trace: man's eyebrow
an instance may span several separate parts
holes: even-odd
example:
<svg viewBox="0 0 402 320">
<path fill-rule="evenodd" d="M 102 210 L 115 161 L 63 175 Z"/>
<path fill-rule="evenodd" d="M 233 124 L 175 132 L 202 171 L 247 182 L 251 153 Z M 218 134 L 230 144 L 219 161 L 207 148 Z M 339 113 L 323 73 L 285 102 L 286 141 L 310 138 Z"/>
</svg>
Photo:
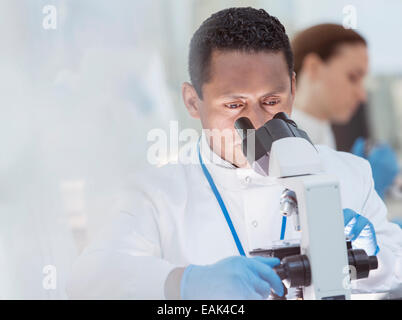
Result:
<svg viewBox="0 0 402 320">
<path fill-rule="evenodd" d="M 230 93 L 222 93 L 224 94 L 220 95 L 221 98 L 240 99 L 247 99 L 247 95 L 242 94 Z M 287 86 L 285 85 L 280 85 L 282 86 L 278 86 L 276 89 L 263 94 L 262 96 L 263 98 L 274 94 L 281 93 L 287 90 Z"/>
<path fill-rule="evenodd" d="M 273 90 L 263 95 L 263 97 L 266 97 L 274 94 L 286 92 L 285 91 L 289 88 L 285 85 L 280 85 L 282 86 L 278 86 L 275 90 Z"/>
<path fill-rule="evenodd" d="M 246 99 L 247 97 L 247 96 L 239 94 L 226 93 L 225 95 L 225 93 L 219 96 L 222 98 L 239 99 Z"/>
</svg>

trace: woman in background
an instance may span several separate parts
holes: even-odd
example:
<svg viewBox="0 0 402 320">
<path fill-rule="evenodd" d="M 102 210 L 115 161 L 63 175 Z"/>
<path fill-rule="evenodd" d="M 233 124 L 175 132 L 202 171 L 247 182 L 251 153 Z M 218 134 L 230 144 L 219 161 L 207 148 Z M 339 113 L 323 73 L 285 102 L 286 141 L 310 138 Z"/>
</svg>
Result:
<svg viewBox="0 0 402 320">
<path fill-rule="evenodd" d="M 309 28 L 297 34 L 292 42 L 295 61 L 295 70 L 297 77 L 297 90 L 292 117 L 301 128 L 305 129 L 315 144 L 323 144 L 336 149 L 334 134 L 331 128 L 331 124 L 345 124 L 349 122 L 361 103 L 366 102 L 366 92 L 364 86 L 364 80 L 368 67 L 368 53 L 366 40 L 352 29 L 345 29 L 342 25 L 330 24 L 321 24 Z M 388 188 L 392 185 L 399 170 L 396 156 L 393 150 L 387 145 L 377 145 L 369 150 L 367 141 L 360 137 L 355 142 L 351 152 L 368 160 L 372 168 L 376 191 L 383 199 Z"/>
</svg>

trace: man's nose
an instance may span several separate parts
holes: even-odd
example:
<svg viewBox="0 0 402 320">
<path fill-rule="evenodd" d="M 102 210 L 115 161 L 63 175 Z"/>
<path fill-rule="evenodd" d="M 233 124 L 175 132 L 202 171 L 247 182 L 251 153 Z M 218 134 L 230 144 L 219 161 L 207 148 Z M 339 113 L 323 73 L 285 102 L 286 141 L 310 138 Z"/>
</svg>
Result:
<svg viewBox="0 0 402 320">
<path fill-rule="evenodd" d="M 253 108 L 243 116 L 249 118 L 255 128 L 257 129 L 264 125 L 266 122 L 273 118 L 273 114 L 271 118 L 260 106 Z"/>
</svg>

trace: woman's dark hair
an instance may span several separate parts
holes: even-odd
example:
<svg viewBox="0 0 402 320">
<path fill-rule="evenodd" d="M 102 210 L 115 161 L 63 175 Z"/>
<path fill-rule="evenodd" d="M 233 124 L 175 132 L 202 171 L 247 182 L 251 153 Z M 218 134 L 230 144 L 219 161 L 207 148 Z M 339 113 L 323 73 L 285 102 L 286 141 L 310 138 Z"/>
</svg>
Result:
<svg viewBox="0 0 402 320">
<path fill-rule="evenodd" d="M 335 24 L 321 24 L 309 28 L 296 34 L 291 43 L 294 56 L 294 68 L 297 75 L 302 69 L 304 59 L 308 54 L 313 53 L 317 54 L 323 61 L 328 61 L 331 57 L 335 55 L 340 45 L 345 44 L 355 44 L 359 43 L 367 45 L 367 43 L 365 39 L 355 31 L 351 29 L 345 29 L 343 26 Z"/>
</svg>

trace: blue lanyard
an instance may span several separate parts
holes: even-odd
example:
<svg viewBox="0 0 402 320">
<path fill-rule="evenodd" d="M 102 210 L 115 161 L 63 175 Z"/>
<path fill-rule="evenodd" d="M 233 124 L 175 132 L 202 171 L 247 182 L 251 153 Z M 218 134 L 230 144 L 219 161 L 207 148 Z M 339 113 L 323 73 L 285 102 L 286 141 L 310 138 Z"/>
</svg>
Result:
<svg viewBox="0 0 402 320">
<path fill-rule="evenodd" d="M 287 217 L 285 216 L 282 217 L 282 222 L 281 231 L 280 240 L 284 240 L 285 236 L 286 227 Z"/>
<path fill-rule="evenodd" d="M 220 194 L 217 188 L 211 175 L 205 165 L 202 159 L 200 151 L 200 140 L 197 145 L 198 155 L 201 167 L 204 174 L 218 202 L 222 212 L 230 229 L 240 255 L 245 256 L 245 253 L 239 238 L 231 220 L 230 216 Z M 282 219 L 282 224 L 281 231 L 280 240 L 283 240 L 285 236 L 286 224 L 287 218 L 284 216 Z"/>
<path fill-rule="evenodd" d="M 226 207 L 218 190 L 214 182 L 212 177 L 209 172 L 202 160 L 200 150 L 200 143 L 198 143 L 197 150 L 198 148 L 198 153 L 200 164 L 202 168 L 204 174 L 217 200 L 224 216 L 229 227 L 235 242 L 238 250 L 241 256 L 245 256 L 245 253 L 232 222 Z"/>
</svg>

